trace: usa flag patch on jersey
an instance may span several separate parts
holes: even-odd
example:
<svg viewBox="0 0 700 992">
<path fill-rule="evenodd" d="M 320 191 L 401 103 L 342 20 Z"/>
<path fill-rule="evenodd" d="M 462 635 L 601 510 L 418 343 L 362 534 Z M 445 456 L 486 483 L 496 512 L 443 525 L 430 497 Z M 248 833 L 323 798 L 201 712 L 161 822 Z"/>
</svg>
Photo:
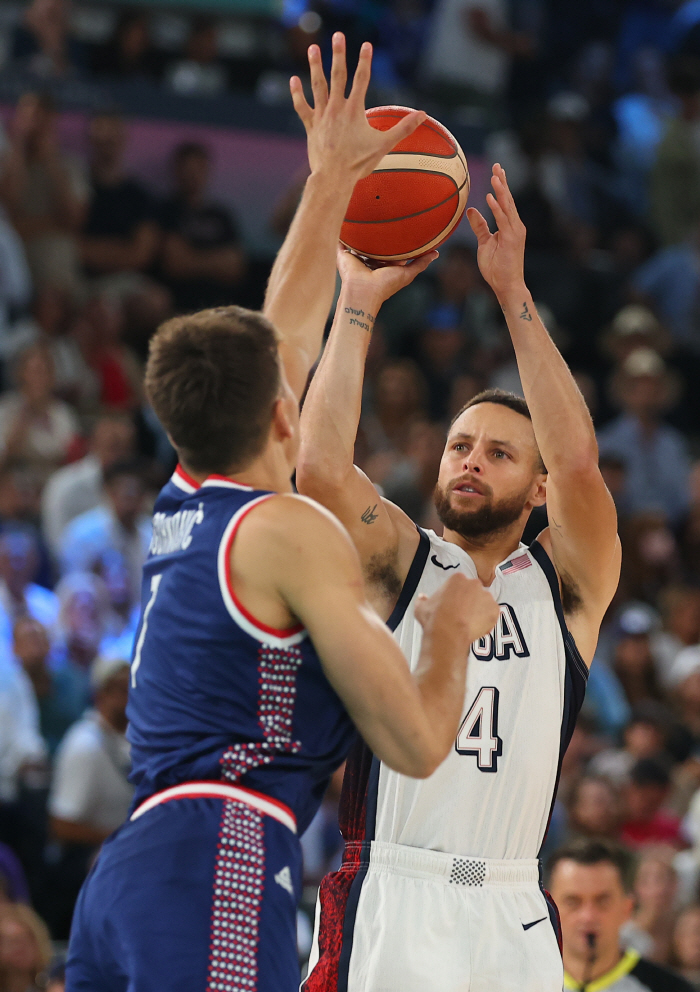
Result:
<svg viewBox="0 0 700 992">
<path fill-rule="evenodd" d="M 503 573 L 508 573 L 518 571 L 530 567 L 532 563 L 529 555 L 527 553 L 512 559 L 499 567 Z"/>
</svg>

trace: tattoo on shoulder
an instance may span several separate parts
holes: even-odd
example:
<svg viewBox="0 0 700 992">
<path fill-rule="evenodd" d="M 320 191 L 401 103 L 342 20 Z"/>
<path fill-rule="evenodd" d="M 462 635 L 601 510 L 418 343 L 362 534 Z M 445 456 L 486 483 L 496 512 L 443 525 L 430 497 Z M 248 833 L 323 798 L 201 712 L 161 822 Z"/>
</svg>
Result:
<svg viewBox="0 0 700 992">
<path fill-rule="evenodd" d="M 377 508 L 378 503 L 371 507 L 368 506 L 361 516 L 361 521 L 366 524 L 369 525 L 373 524 L 377 519 L 379 515 L 374 512 Z"/>
<path fill-rule="evenodd" d="M 519 315 L 520 319 L 528 321 L 532 321 L 532 315 L 529 310 L 527 302 L 523 303 L 523 312 Z"/>
</svg>

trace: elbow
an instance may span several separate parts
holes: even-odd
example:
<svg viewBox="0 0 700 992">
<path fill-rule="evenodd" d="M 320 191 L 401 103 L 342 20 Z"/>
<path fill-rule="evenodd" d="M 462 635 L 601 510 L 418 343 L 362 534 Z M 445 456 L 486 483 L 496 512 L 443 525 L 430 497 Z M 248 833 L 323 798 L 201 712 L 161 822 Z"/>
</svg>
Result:
<svg viewBox="0 0 700 992">
<path fill-rule="evenodd" d="M 404 775 L 417 779 L 428 779 L 438 768 L 447 756 L 449 748 L 436 749 L 433 741 L 429 742 L 423 742 L 423 746 L 411 754 L 407 753 L 403 755 L 402 767 L 394 769 Z"/>
</svg>

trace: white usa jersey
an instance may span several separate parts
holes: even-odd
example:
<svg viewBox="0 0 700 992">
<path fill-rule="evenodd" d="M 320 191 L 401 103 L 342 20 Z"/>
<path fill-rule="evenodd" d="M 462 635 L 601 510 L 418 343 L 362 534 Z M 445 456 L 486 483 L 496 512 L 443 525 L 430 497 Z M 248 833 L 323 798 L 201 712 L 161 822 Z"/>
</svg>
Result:
<svg viewBox="0 0 700 992">
<path fill-rule="evenodd" d="M 501 860 L 537 858 L 547 830 L 561 766 L 584 696 L 588 671 L 565 624 L 556 574 L 548 555 L 537 541 L 528 548 L 522 545 L 497 567 L 491 591 L 500 606 L 500 619 L 493 632 L 471 646 L 463 713 L 459 733 L 450 754 L 431 777 L 422 781 L 396 773 L 373 757 L 359 740 L 348 762 L 341 803 L 341 828 L 346 841 L 367 844 L 373 840 L 466 856 Z M 420 543 L 396 607 L 388 621 L 413 670 L 418 664 L 423 630 L 413 615 L 418 594 L 431 595 L 456 570 L 476 579 L 476 566 L 466 552 L 432 533 L 420 530 Z"/>
</svg>

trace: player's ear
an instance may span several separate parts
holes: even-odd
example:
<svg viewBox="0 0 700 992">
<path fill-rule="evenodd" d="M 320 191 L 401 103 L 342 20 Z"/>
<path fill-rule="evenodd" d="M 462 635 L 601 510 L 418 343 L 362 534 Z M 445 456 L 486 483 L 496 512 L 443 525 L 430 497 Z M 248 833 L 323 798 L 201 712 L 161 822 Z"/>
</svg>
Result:
<svg viewBox="0 0 700 992">
<path fill-rule="evenodd" d="M 533 507 L 545 505 L 546 501 L 546 488 L 547 476 L 539 474 L 536 478 L 536 485 L 534 494 L 530 501 Z"/>
<path fill-rule="evenodd" d="M 277 399 L 274 404 L 271 431 L 272 435 L 276 440 L 281 442 L 290 439 L 294 434 L 294 426 L 289 415 L 289 410 L 283 396 Z"/>
</svg>

